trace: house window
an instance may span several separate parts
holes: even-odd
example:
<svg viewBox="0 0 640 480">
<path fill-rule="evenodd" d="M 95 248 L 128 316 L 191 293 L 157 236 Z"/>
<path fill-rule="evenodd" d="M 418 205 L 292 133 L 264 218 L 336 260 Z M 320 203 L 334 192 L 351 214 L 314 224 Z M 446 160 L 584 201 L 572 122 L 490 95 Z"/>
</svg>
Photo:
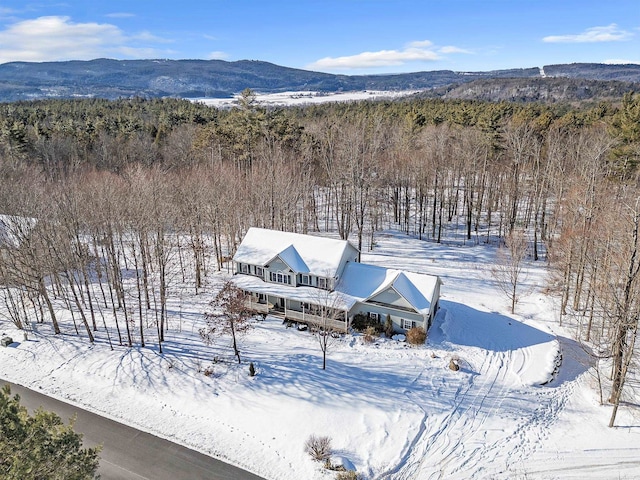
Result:
<svg viewBox="0 0 640 480">
<path fill-rule="evenodd" d="M 241 273 L 248 274 L 249 274 L 249 265 L 247 264 L 240 264 L 240 269 Z"/>
<path fill-rule="evenodd" d="M 310 279 L 309 275 L 303 274 L 300 277 L 300 283 L 304 285 L 310 285 Z"/>
<path fill-rule="evenodd" d="M 380 314 L 375 312 L 369 312 L 369 318 L 374 321 L 380 321 Z"/>
<path fill-rule="evenodd" d="M 416 322 L 411 320 L 401 319 L 401 327 L 406 330 L 416 327 Z"/>
<path fill-rule="evenodd" d="M 327 279 L 325 278 L 318 277 L 318 288 L 325 289 L 327 288 Z"/>
<path fill-rule="evenodd" d="M 274 272 L 270 272 L 270 281 L 275 283 L 290 284 L 291 284 L 291 280 L 289 275 L 288 274 L 284 274 L 280 272 L 276 273 Z"/>
<path fill-rule="evenodd" d="M 257 267 L 256 265 L 255 270 L 255 274 L 260 277 L 263 277 L 263 268 L 261 267 Z"/>
</svg>

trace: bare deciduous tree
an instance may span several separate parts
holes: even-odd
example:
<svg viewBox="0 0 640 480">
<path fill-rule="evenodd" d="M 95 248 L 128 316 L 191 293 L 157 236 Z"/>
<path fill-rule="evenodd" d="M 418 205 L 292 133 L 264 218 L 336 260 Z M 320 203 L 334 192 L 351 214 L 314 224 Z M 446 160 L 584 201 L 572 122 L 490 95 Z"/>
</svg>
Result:
<svg viewBox="0 0 640 480">
<path fill-rule="evenodd" d="M 504 240 L 504 245 L 499 248 L 496 257 L 496 263 L 492 270 L 493 275 L 496 280 L 499 287 L 506 295 L 511 302 L 511 314 L 515 313 L 515 306 L 519 297 L 519 287 L 523 279 L 525 262 L 528 254 L 528 240 L 523 231 L 513 230 Z"/>
<path fill-rule="evenodd" d="M 235 286 L 232 282 L 227 281 L 217 295 L 210 303 L 214 311 L 205 314 L 206 322 L 207 326 L 200 330 L 200 334 L 204 341 L 209 344 L 219 337 L 225 335 L 231 335 L 234 353 L 239 363 L 241 363 L 240 352 L 238 346 L 238 338 L 249 331 L 252 327 L 250 320 L 253 314 L 247 306 L 246 297 L 244 291 Z"/>
<path fill-rule="evenodd" d="M 346 329 L 346 312 L 341 308 L 342 298 L 334 292 L 319 290 L 316 296 L 314 305 L 312 306 L 313 312 L 317 319 L 312 327 L 312 331 L 316 338 L 320 347 L 323 357 L 322 369 L 326 371 L 326 363 L 327 353 L 344 330 L 338 327 L 339 322 L 344 319 Z"/>
</svg>

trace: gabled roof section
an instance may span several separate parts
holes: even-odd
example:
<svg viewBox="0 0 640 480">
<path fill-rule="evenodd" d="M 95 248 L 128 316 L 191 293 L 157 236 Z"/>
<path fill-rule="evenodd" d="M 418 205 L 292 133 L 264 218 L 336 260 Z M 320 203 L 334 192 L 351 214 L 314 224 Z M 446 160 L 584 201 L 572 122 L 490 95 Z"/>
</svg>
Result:
<svg viewBox="0 0 640 480">
<path fill-rule="evenodd" d="M 344 270 L 343 275 L 336 289 L 346 294 L 359 299 L 359 301 L 363 301 L 384 290 L 389 286 L 393 280 L 395 271 L 390 273 L 388 269 L 372 265 L 359 263 L 349 262 Z"/>
<path fill-rule="evenodd" d="M 308 273 L 310 272 L 309 268 L 294 246 L 291 245 L 276 255 L 294 271 L 298 273 Z"/>
<path fill-rule="evenodd" d="M 400 272 L 396 277 L 392 285 L 393 289 L 412 305 L 417 311 L 428 310 L 430 307 L 430 301 L 425 296 L 408 278 L 404 272 Z"/>
<path fill-rule="evenodd" d="M 341 280 L 336 290 L 353 297 L 357 298 L 360 302 L 364 302 L 392 288 L 410 304 L 417 311 L 424 314 L 428 313 L 436 289 L 439 281 L 439 277 L 430 275 L 419 274 L 359 263 L 348 262 Z"/>
<path fill-rule="evenodd" d="M 336 277 L 346 251 L 351 249 L 355 255 L 358 250 L 347 241 L 309 235 L 258 228 L 253 227 L 248 230 L 233 259 L 237 262 L 265 266 L 278 256 L 294 270 L 299 273 L 308 273 L 329 278 Z"/>
</svg>

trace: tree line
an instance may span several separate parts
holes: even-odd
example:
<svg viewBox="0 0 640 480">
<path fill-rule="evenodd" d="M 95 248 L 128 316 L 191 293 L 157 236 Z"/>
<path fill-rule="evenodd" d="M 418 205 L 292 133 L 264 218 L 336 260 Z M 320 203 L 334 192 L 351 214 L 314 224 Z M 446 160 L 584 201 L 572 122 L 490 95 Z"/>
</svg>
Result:
<svg viewBox="0 0 640 480">
<path fill-rule="evenodd" d="M 258 105 L 252 92 L 245 91 L 231 110 L 218 110 L 183 100 L 89 100 L 30 102 L 0 105 L 0 207 L 5 231 L 0 266 L 6 310 L 16 325 L 33 316 L 60 332 L 55 305 L 63 303 L 72 314 L 76 331 L 93 342 L 95 333 L 102 330 L 113 344 L 162 343 L 170 324 L 166 301 L 173 296 L 201 292 L 209 272 L 222 269 L 249 227 L 256 226 L 299 232 L 331 232 L 352 240 L 361 251 L 375 247 L 375 232 L 390 227 L 432 242 L 454 241 L 495 243 L 517 231 L 527 232 L 532 260 L 549 259 L 553 272 L 550 290 L 561 298 L 562 320 L 574 326 L 577 338 L 596 346 L 594 355 L 611 365 L 609 401 L 619 404 L 628 370 L 635 364 L 640 292 L 638 237 L 640 218 L 638 163 L 640 156 L 640 96 L 629 93 L 616 104 L 603 102 L 586 106 L 497 103 L 425 99 L 331 104 L 273 110 Z M 116 331 L 107 330 L 105 315 L 112 316 Z"/>
</svg>

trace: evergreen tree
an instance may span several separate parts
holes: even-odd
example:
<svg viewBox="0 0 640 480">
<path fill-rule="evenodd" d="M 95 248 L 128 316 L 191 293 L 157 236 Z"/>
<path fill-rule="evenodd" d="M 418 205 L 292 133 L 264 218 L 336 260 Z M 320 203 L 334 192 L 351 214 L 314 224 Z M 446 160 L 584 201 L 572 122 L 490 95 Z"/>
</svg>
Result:
<svg viewBox="0 0 640 480">
<path fill-rule="evenodd" d="M 100 447 L 92 448 L 82 448 L 82 435 L 73 432 L 73 422 L 65 426 L 59 416 L 54 413 L 38 409 L 33 416 L 29 415 L 26 408 L 20 404 L 20 399 L 18 395 L 11 397 L 10 389 L 7 384 L 0 392 L 0 478 L 7 480 L 80 480 L 93 479 L 98 468 Z"/>
</svg>

